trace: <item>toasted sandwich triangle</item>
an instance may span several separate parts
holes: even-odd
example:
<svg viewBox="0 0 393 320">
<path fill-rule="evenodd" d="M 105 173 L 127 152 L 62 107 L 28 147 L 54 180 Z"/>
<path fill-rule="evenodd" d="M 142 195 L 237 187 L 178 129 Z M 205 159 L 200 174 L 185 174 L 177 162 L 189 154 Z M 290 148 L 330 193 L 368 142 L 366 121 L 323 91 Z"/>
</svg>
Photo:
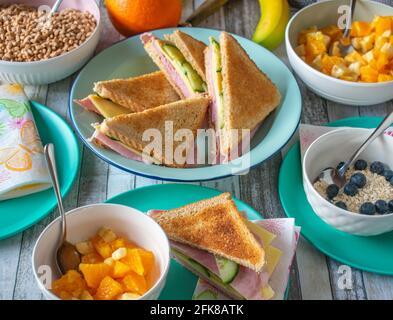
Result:
<svg viewBox="0 0 393 320">
<path fill-rule="evenodd" d="M 209 252 L 216 255 L 224 257 L 259 273 L 265 264 L 265 254 L 263 249 L 257 241 L 246 225 L 243 217 L 239 212 L 229 193 L 225 193 L 219 196 L 187 205 L 183 207 L 152 215 L 153 217 L 164 230 L 171 240 L 180 242 Z"/>
<path fill-rule="evenodd" d="M 161 151 L 157 149 L 149 150 L 149 156 L 155 159 L 160 163 L 173 167 L 183 167 L 187 163 L 176 161 L 170 156 L 174 153 L 167 153 L 165 144 L 167 123 L 173 127 L 173 135 L 183 129 L 187 129 L 193 133 L 194 140 L 198 130 L 204 121 L 209 104 L 209 99 L 203 96 L 197 96 L 190 99 L 175 102 L 140 112 L 116 116 L 116 117 L 104 120 L 100 127 L 100 131 L 108 136 L 121 142 L 127 146 L 144 154 L 146 146 L 151 145 L 152 140 L 144 138 L 144 134 L 149 132 L 158 133 L 162 139 Z M 185 139 L 183 137 L 181 141 L 177 141 L 174 139 L 170 139 L 173 144 L 173 150 L 185 143 Z M 187 146 L 185 152 L 194 145 Z"/>
<path fill-rule="evenodd" d="M 186 59 L 192 66 L 197 72 L 206 83 L 204 51 L 206 49 L 206 45 L 202 42 L 197 40 L 189 35 L 179 30 L 175 30 L 171 35 L 165 35 L 166 39 L 174 43 L 176 46 L 182 53 Z"/>
<path fill-rule="evenodd" d="M 281 97 L 279 91 L 272 81 L 262 72 L 250 58 L 234 37 L 223 31 L 220 37 L 220 43 L 222 62 L 222 70 L 223 82 L 225 129 L 253 129 L 260 123 L 279 105 Z M 230 148 L 230 141 L 227 147 Z"/>
<path fill-rule="evenodd" d="M 137 77 L 126 79 L 117 79 L 106 81 L 96 82 L 93 90 L 102 97 L 127 108 L 134 112 L 138 112 L 155 107 L 177 101 L 180 99 L 176 92 L 161 71 L 151 73 Z"/>
</svg>

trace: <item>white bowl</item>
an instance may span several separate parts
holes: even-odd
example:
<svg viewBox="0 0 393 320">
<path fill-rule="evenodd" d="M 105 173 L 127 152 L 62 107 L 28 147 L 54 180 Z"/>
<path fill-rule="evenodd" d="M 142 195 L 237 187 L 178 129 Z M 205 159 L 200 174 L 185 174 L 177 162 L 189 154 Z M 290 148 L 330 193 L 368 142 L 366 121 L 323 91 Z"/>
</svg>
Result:
<svg viewBox="0 0 393 320">
<path fill-rule="evenodd" d="M 349 212 L 338 207 L 323 198 L 314 188 L 312 183 L 318 176 L 324 168 L 330 167 L 334 167 L 340 162 L 350 157 L 353 153 L 370 134 L 370 130 L 357 128 L 345 128 L 332 131 L 323 135 L 313 142 L 308 149 L 305 154 L 302 167 L 303 173 L 303 185 L 308 200 L 312 207 L 314 212 L 324 221 L 328 224 L 342 231 L 355 235 L 370 236 L 385 233 L 393 230 L 393 214 L 377 215 L 372 216 Z M 380 161 L 391 168 L 393 168 L 393 137 L 389 136 L 385 134 L 379 137 L 358 157 L 370 163 L 374 161 Z"/>
<path fill-rule="evenodd" d="M 27 85 L 40 85 L 55 82 L 63 79 L 69 76 L 78 70 L 90 59 L 94 52 L 99 41 L 101 28 L 100 11 L 95 0 L 64 0 L 59 9 L 71 8 L 78 9 L 82 11 L 88 11 L 93 14 L 97 21 L 97 27 L 91 36 L 79 47 L 71 51 L 56 57 L 46 60 L 30 62 L 13 62 L 0 60 L 0 79 L 10 83 L 19 83 Z M 47 5 L 52 6 L 55 0 L 6 0 L 3 4 L 11 3 L 28 4 L 34 6 Z"/>
<path fill-rule="evenodd" d="M 165 233 L 157 223 L 148 216 L 137 210 L 126 206 L 111 204 L 96 204 L 75 209 L 67 213 L 68 241 L 74 244 L 87 239 L 96 234 L 100 227 L 107 227 L 113 230 L 115 233 L 133 241 L 137 245 L 153 252 L 155 257 L 156 282 L 152 288 L 144 295 L 139 299 L 146 300 L 156 300 L 160 294 L 165 285 L 170 263 L 170 249 L 168 240 Z M 49 224 L 41 234 L 38 239 L 33 250 L 32 259 L 33 271 L 38 285 L 46 299 L 51 300 L 59 300 L 59 298 L 48 289 L 52 281 L 59 278 L 55 265 L 54 256 L 55 248 L 60 227 L 60 217 Z"/>
<path fill-rule="evenodd" d="M 341 80 L 327 75 L 315 69 L 302 60 L 294 50 L 297 46 L 297 40 L 298 36 L 301 31 L 314 25 L 318 27 L 322 27 L 330 25 L 337 25 L 338 17 L 338 8 L 343 5 L 348 5 L 349 1 L 343 0 L 333 0 L 329 1 L 322 1 L 306 7 L 295 14 L 290 21 L 286 30 L 286 48 L 289 61 L 292 67 L 297 74 L 312 91 L 325 98 L 336 102 L 351 105 L 371 105 L 385 102 L 393 99 L 393 81 L 380 83 L 360 83 Z M 388 16 L 393 16 L 393 7 L 378 2 L 362 0 L 357 2 L 354 20 L 371 21 L 375 15 Z"/>
</svg>

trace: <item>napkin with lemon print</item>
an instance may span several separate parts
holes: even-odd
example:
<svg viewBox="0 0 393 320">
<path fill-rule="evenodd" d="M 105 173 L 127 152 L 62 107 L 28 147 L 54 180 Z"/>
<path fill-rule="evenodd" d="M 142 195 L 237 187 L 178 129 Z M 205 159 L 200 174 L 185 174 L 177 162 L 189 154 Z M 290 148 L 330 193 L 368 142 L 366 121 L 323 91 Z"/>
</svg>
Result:
<svg viewBox="0 0 393 320">
<path fill-rule="evenodd" d="M 50 179 L 43 152 L 43 147 L 37 130 L 35 124 L 28 100 L 21 86 L 17 84 L 5 84 L 0 86 L 0 201 L 23 196 L 44 190 L 50 187 Z"/>
</svg>

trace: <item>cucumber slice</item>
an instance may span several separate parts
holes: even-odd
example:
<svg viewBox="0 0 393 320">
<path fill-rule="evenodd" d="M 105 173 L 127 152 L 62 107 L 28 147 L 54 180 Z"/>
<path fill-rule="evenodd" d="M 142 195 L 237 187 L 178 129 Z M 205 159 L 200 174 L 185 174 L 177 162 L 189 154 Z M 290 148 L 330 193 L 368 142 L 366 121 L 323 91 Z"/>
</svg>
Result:
<svg viewBox="0 0 393 320">
<path fill-rule="evenodd" d="M 220 47 L 219 43 L 214 39 L 211 39 L 212 46 L 213 50 L 213 54 L 215 55 L 216 59 L 216 72 L 220 73 L 222 70 L 221 56 Z"/>
<path fill-rule="evenodd" d="M 173 252 L 180 261 L 187 265 L 189 265 L 194 269 L 203 275 L 207 277 L 209 277 L 210 274 L 207 268 L 206 268 L 196 261 L 188 257 L 182 253 L 176 250 L 172 249 Z"/>
<path fill-rule="evenodd" d="M 189 82 L 193 90 L 197 92 L 204 92 L 203 83 L 204 83 L 202 79 L 198 74 L 187 61 L 182 64 L 182 68 L 186 71 L 186 75 Z"/>
<path fill-rule="evenodd" d="M 215 256 L 216 261 L 219 271 L 220 277 L 222 281 L 224 284 L 228 284 L 232 282 L 238 273 L 239 269 L 239 265 L 236 263 L 223 257 Z"/>
<path fill-rule="evenodd" d="M 165 53 L 169 56 L 171 60 L 181 63 L 184 61 L 186 60 L 180 50 L 176 47 L 172 45 L 168 44 L 164 44 L 162 47 Z"/>
<path fill-rule="evenodd" d="M 208 289 L 204 291 L 203 291 L 193 298 L 193 300 L 218 300 L 218 294 Z"/>
</svg>

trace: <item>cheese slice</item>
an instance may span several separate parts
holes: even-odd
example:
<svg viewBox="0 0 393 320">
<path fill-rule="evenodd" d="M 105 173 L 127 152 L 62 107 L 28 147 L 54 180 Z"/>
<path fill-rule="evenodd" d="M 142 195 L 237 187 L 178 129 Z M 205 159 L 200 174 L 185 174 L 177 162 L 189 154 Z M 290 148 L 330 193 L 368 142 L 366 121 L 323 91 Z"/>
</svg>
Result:
<svg viewBox="0 0 393 320">
<path fill-rule="evenodd" d="M 98 111 L 102 114 L 104 118 L 111 118 L 119 115 L 132 113 L 132 111 L 111 101 L 92 94 L 88 97 Z"/>
<path fill-rule="evenodd" d="M 273 246 L 269 246 L 269 247 L 265 249 L 266 259 L 267 262 L 265 266 L 265 270 L 269 275 L 270 276 L 272 275 L 280 260 L 283 253 L 282 252 L 282 251 Z"/>
<path fill-rule="evenodd" d="M 247 227 L 255 234 L 261 239 L 263 247 L 266 248 L 276 237 L 276 235 L 266 230 L 260 226 L 250 221 L 246 220 Z"/>
<path fill-rule="evenodd" d="M 269 300 L 273 298 L 275 294 L 275 293 L 271 286 L 267 284 L 266 286 L 261 289 L 261 293 L 262 297 L 266 300 Z"/>
</svg>

